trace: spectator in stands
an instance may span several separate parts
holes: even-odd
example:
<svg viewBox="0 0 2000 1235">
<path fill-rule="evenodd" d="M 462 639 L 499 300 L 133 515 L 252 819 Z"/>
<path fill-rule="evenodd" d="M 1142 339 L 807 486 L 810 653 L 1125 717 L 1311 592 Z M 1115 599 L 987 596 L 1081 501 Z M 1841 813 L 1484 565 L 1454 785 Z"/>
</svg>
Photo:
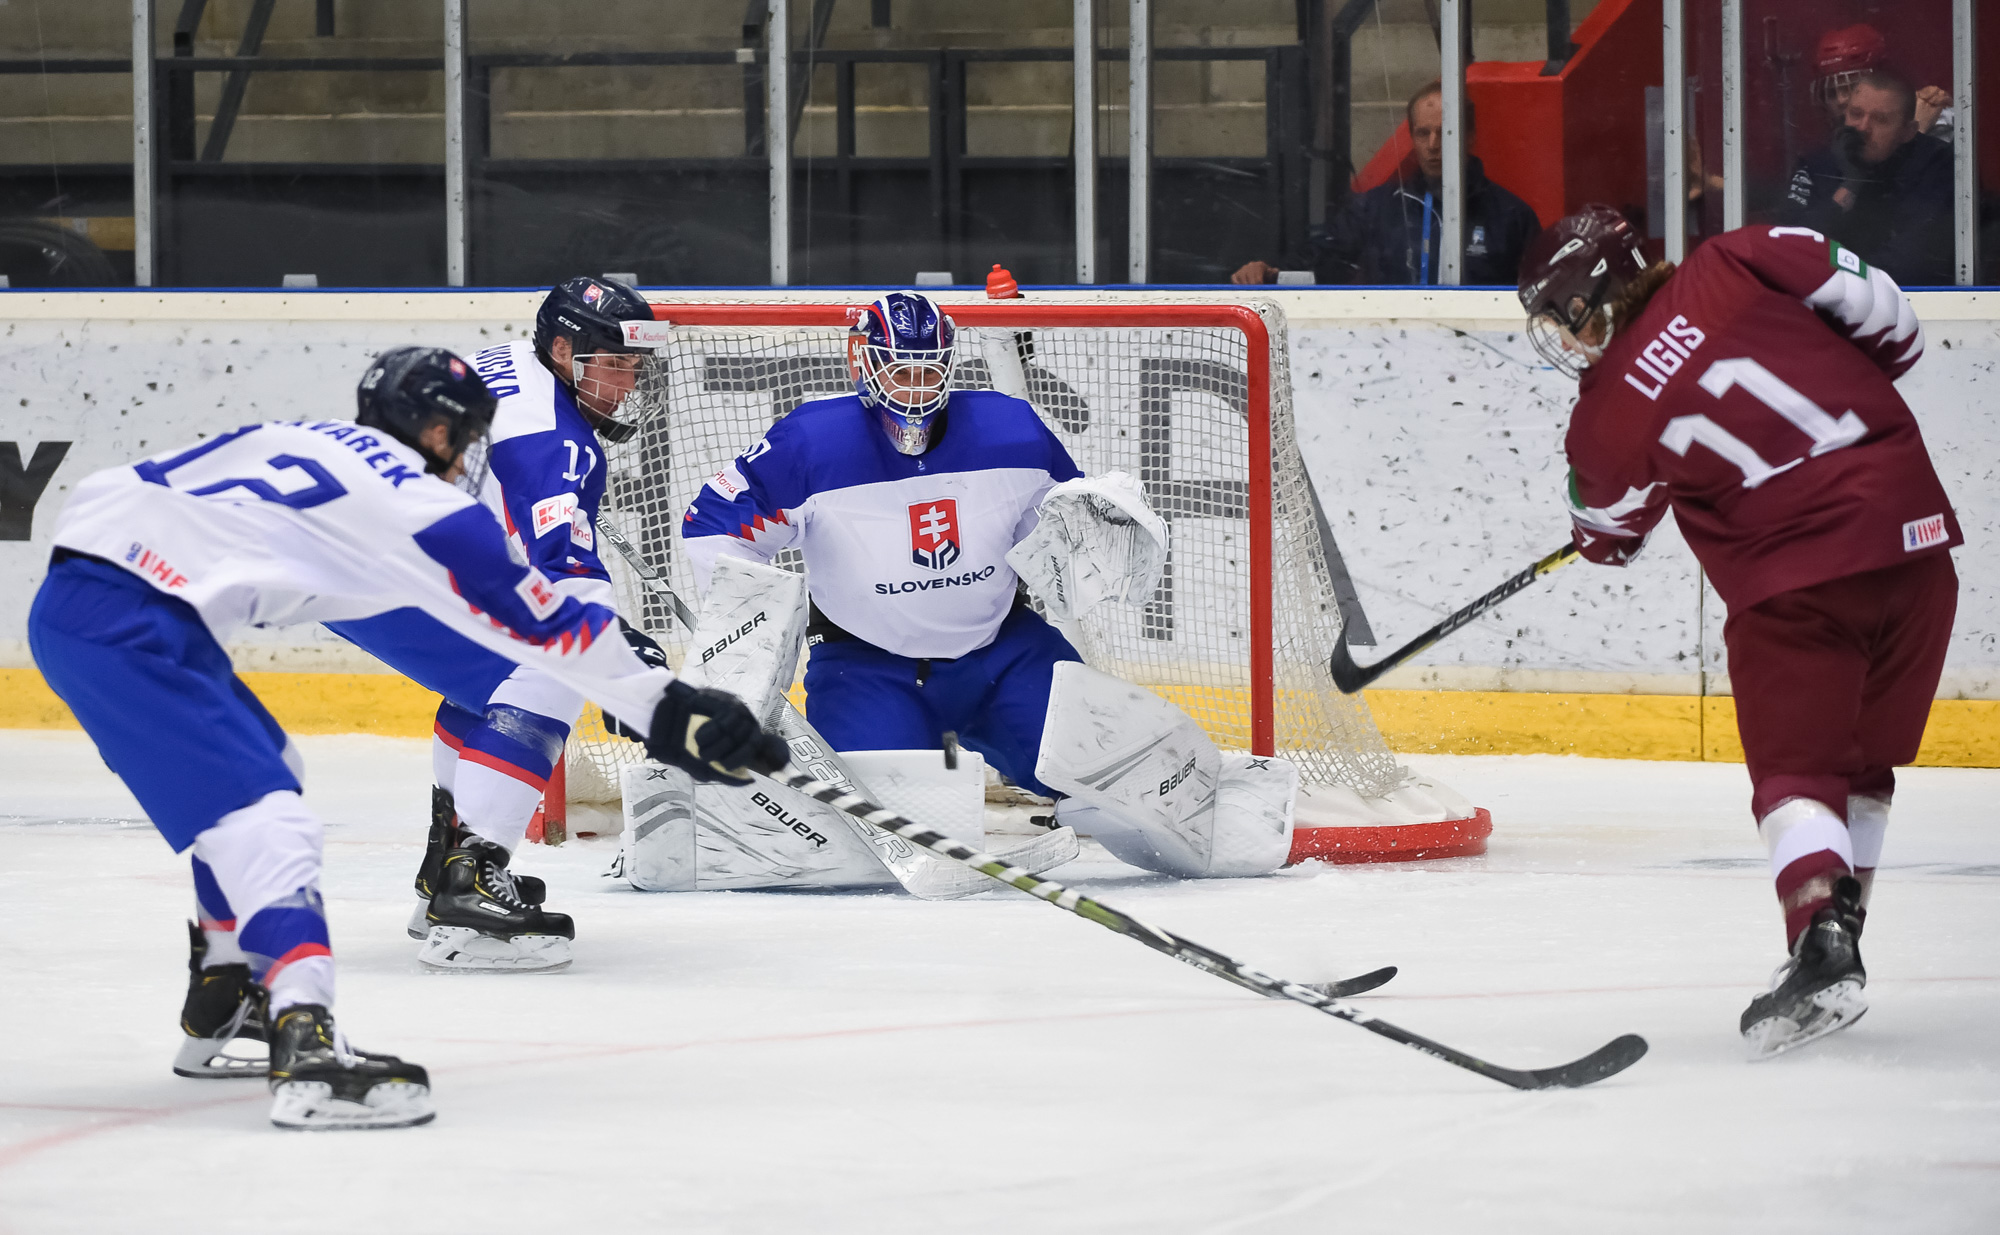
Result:
<svg viewBox="0 0 2000 1235">
<path fill-rule="evenodd" d="M 1821 231 L 1908 287 L 1950 283 L 1954 273 L 1953 224 L 1953 161 L 1948 145 L 1918 131 L 1915 93 L 1906 81 L 1882 69 L 1864 71 L 1850 88 L 1842 124 L 1827 147 L 1803 157 L 1795 171 L 1778 221 Z"/>
<path fill-rule="evenodd" d="M 1814 56 L 1815 75 L 1810 87 L 1812 98 L 1826 110 L 1830 130 L 1836 130 L 1845 124 L 1845 110 L 1852 87 L 1866 72 L 1887 67 L 1887 41 L 1879 30 L 1865 23 L 1828 31 L 1819 39 Z M 1934 84 L 1915 90 L 1915 115 L 1918 131 L 1950 142 L 1952 95 Z"/>
<path fill-rule="evenodd" d="M 1399 168 L 1396 177 L 1366 192 L 1352 195 L 1326 227 L 1314 230 L 1300 263 L 1314 270 L 1317 282 L 1343 284 L 1436 284 L 1439 280 L 1440 188 L 1443 168 L 1443 112 L 1441 83 L 1433 81 L 1410 99 L 1405 111 L 1417 166 Z M 1516 284 L 1522 251 L 1541 229 L 1537 215 L 1524 201 L 1487 178 L 1478 157 L 1466 158 L 1466 205 L 1462 277 L 1466 284 Z M 1251 261 L 1235 272 L 1233 281 L 1240 284 L 1274 281 L 1279 267 L 1263 261 Z M 1467 146 L 1471 144 L 1473 111 L 1467 104 Z"/>
</svg>

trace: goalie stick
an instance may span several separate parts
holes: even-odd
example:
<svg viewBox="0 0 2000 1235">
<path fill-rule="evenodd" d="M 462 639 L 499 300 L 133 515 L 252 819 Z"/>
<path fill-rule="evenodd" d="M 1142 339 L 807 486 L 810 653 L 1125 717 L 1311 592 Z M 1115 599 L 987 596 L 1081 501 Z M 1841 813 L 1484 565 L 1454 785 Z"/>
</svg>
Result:
<svg viewBox="0 0 2000 1235">
<path fill-rule="evenodd" d="M 1343 637 L 1336 641 L 1331 657 L 1331 673 L 1337 687 L 1343 694 L 1352 694 L 1479 617 L 1511 596 L 1523 590 L 1540 577 L 1564 566 L 1579 556 L 1574 543 L 1567 543 L 1560 549 L 1542 558 L 1468 605 L 1458 610 L 1378 662 L 1367 666 L 1358 665 L 1352 658 Z"/>
<path fill-rule="evenodd" d="M 933 853 L 959 863 L 1259 995 L 1292 1000 L 1449 1063 L 1519 1089 L 1577 1088 L 1626 1070 L 1647 1052 L 1647 1042 L 1636 1034 L 1623 1035 L 1578 1060 L 1552 1068 L 1521 1070 L 1502 1067 L 1403 1029 L 1363 1011 L 1343 1005 L 1326 990 L 1266 975 L 1214 950 L 1147 923 L 1052 880 L 1043 879 L 908 820 L 852 792 L 788 767 L 765 773 L 774 780 Z M 1379 972 L 1352 981 L 1369 981 Z"/>
</svg>

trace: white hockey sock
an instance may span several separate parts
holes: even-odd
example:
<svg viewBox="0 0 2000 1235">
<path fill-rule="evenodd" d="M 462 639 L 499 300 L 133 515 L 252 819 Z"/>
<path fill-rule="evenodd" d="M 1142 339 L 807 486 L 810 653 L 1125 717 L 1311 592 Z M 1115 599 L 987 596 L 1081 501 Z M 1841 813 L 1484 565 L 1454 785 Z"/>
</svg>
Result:
<svg viewBox="0 0 2000 1235">
<path fill-rule="evenodd" d="M 507 849 L 510 854 L 516 852 L 525 841 L 528 824 L 542 798 L 542 791 L 521 780 L 482 764 L 461 760 L 458 764 L 455 780 L 454 798 L 460 823 L 475 834 Z"/>
<path fill-rule="evenodd" d="M 197 919 L 200 923 L 206 942 L 206 950 L 203 960 L 203 969 L 232 964 L 248 964 L 248 958 L 239 946 L 236 929 L 218 929 L 211 926 L 203 914 L 201 906 L 197 901 Z"/>
<path fill-rule="evenodd" d="M 1888 801 L 1872 797 L 1850 796 L 1847 802 L 1847 822 L 1853 853 L 1853 865 L 1858 868 L 1876 868 L 1879 864 L 1885 836 L 1890 806 Z"/>
<path fill-rule="evenodd" d="M 454 782 L 458 759 L 458 751 L 446 743 L 434 733 L 431 744 L 431 752 L 434 785 L 448 792 L 455 792 Z"/>
<path fill-rule="evenodd" d="M 1813 799 L 1799 797 L 1786 800 L 1759 820 L 1760 835 L 1767 847 L 1773 879 L 1780 878 L 1791 863 L 1811 854 L 1823 851 L 1834 853 L 1851 869 L 1855 864 L 1855 850 L 1848 828 L 1831 808 Z"/>
<path fill-rule="evenodd" d="M 315 1004 L 331 1009 L 334 1003 L 335 985 L 335 970 L 332 956 L 321 955 L 306 957 L 288 964 L 268 980 L 270 1014 L 274 1017 L 285 1008 L 299 1004 Z"/>
</svg>

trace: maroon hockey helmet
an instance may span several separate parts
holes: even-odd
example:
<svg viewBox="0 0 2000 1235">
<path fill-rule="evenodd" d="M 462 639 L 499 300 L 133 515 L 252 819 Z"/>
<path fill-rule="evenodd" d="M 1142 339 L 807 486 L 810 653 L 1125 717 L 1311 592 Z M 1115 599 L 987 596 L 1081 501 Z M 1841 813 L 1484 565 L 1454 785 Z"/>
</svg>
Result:
<svg viewBox="0 0 2000 1235">
<path fill-rule="evenodd" d="M 1841 88 L 1851 86 L 1864 72 L 1882 67 L 1887 61 L 1887 43 L 1883 33 L 1868 24 L 1857 24 L 1826 32 L 1820 39 L 1814 53 L 1814 78 L 1810 88 L 1813 99 L 1823 104 L 1838 102 Z"/>
<path fill-rule="evenodd" d="M 1518 295 L 1528 315 L 1528 331 L 1532 345 L 1546 361 L 1572 377 L 1595 359 L 1611 336 L 1610 307 L 1624 288 L 1647 268 L 1629 222 L 1613 207 L 1592 203 L 1548 227 L 1528 247 L 1520 268 Z M 1602 336 L 1592 346 L 1578 342 L 1578 336 L 1593 317 L 1602 319 Z"/>
</svg>

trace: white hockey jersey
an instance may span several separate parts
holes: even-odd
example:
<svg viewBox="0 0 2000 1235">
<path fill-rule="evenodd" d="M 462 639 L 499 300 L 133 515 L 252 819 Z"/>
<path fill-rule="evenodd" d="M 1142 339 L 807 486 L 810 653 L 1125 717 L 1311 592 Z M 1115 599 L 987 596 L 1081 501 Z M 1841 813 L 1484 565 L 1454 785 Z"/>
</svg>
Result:
<svg viewBox="0 0 2000 1235">
<path fill-rule="evenodd" d="M 485 505 L 427 472 L 419 452 L 348 420 L 247 425 L 186 449 L 94 474 L 81 481 L 57 520 L 53 544 L 115 563 L 193 607 L 218 641 L 225 642 L 242 627 L 356 619 L 411 606 L 511 660 L 543 669 L 643 732 L 672 673 L 644 665 L 619 635 L 611 609 L 562 596 L 542 571 L 510 558 L 502 529 Z"/>
<path fill-rule="evenodd" d="M 681 532 L 700 588 L 705 591 L 715 560 L 726 553 L 765 562 L 790 545 L 803 550 L 811 599 L 825 617 L 856 637 L 900 656 L 952 659 L 990 644 L 1015 602 L 1017 577 L 1004 555 L 1036 525 L 1038 502 L 1056 483 L 1082 475 L 1064 448 L 1027 402 L 992 390 L 952 392 L 941 438 L 922 456 L 903 455 L 890 444 L 876 414 L 853 395 L 811 401 L 797 408 L 702 488 L 684 516 Z"/>
</svg>

